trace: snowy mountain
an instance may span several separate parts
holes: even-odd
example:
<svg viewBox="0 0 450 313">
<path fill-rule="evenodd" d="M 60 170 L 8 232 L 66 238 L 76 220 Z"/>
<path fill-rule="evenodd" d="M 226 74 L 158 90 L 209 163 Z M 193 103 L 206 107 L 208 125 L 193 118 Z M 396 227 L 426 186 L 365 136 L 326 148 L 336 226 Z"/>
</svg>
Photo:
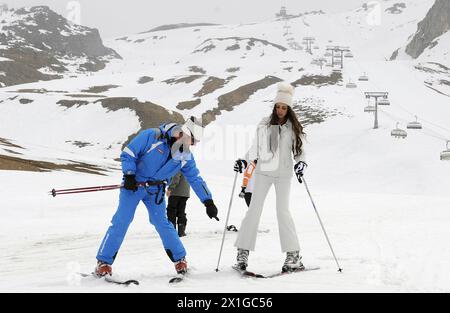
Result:
<svg viewBox="0 0 450 313">
<path fill-rule="evenodd" d="M 414 58 L 418 57 L 428 48 L 430 50 L 440 43 L 436 39 L 450 30 L 450 2 L 445 0 L 436 0 L 435 4 L 430 9 L 425 17 L 418 25 L 418 29 L 413 38 L 407 46 L 405 52 Z"/>
<path fill-rule="evenodd" d="M 177 286 L 177 292 L 201 292 L 404 291 L 449 291 L 448 239 L 450 164 L 440 160 L 440 152 L 446 149 L 446 140 L 450 138 L 450 108 L 445 83 L 437 85 L 449 72 L 447 32 L 433 40 L 439 43 L 413 60 L 404 50 L 433 6 L 434 0 L 389 0 L 376 3 L 370 2 L 347 12 L 306 14 L 289 12 L 289 18 L 250 24 L 229 25 L 177 24 L 105 41 L 121 58 L 111 58 L 104 68 L 94 73 L 0 88 L 0 170 L 0 205 L 5 213 L 0 222 L 0 244 L 4 257 L 0 261 L 0 290 L 124 291 L 95 281 L 81 281 L 69 273 L 92 270 L 95 252 L 117 204 L 118 191 L 107 191 L 77 196 L 49 198 L 47 193 L 49 189 L 114 184 L 121 180 L 120 164 L 117 159 L 124 145 L 140 130 L 167 121 L 180 121 L 192 115 L 203 118 L 206 125 L 205 138 L 195 149 L 197 163 L 214 196 L 222 222 L 211 222 L 205 215 L 203 205 L 193 196 L 188 203 L 188 236 L 184 238 L 192 273 L 186 284 Z M 271 112 L 277 81 L 286 80 L 296 86 L 295 109 L 305 127 L 308 168 L 305 175 L 344 270 L 344 274 L 338 274 L 303 185 L 292 184 L 291 209 L 300 237 L 304 264 L 319 265 L 321 270 L 301 274 L 301 285 L 296 275 L 267 281 L 239 280 L 230 269 L 235 257 L 235 233 L 227 233 L 220 273 L 214 272 L 234 175 L 232 171 L 233 160 L 244 155 L 254 134 L 257 123 Z M 145 209 L 140 208 L 114 267 L 116 272 L 142 281 L 139 291 L 174 291 L 167 284 L 167 277 L 173 270 L 153 229 L 149 227 Z M 279 268 L 284 257 L 279 251 L 277 225 L 274 216 L 275 195 L 270 190 L 262 218 L 256 251 L 250 254 L 250 265 L 255 271 L 269 273 Z M 369 104 L 364 92 L 387 91 L 391 105 L 378 108 L 379 129 L 373 129 L 374 114 L 363 111 Z M 350 53 L 343 57 L 343 68 L 332 65 L 326 49 L 332 46 L 348 47 Z M 247 210 L 236 194 L 229 221 L 238 227 Z M 407 139 L 393 138 L 390 132 L 397 127 L 407 131 Z M 423 127 L 419 130 L 406 128 L 416 117 Z M 314 39 L 309 53 L 303 41 L 306 36 Z M 398 57 L 389 61 L 392 52 L 400 47 Z M 321 68 L 317 60 L 321 58 L 327 59 Z M 27 287 L 18 277 L 27 277 Z"/>
<path fill-rule="evenodd" d="M 391 57 L 391 60 L 399 59 L 403 59 L 411 57 L 417 60 L 415 67 L 421 74 L 424 78 L 425 84 L 431 89 L 444 95 L 450 96 L 450 72 L 448 66 L 450 59 L 449 51 L 450 39 L 450 2 L 446 0 L 436 0 L 423 19 L 417 25 L 417 30 L 408 38 L 408 42 L 402 47 L 396 50 Z"/>
<path fill-rule="evenodd" d="M 104 68 L 109 61 L 120 57 L 115 51 L 104 46 L 100 37 L 98 30 L 70 23 L 63 16 L 59 15 L 46 6 L 37 6 L 32 8 L 10 9 L 3 7 L 0 13 L 0 86 L 6 86 L 27 83 L 42 80 L 48 80 L 65 77 L 82 73 L 94 72 Z"/>
<path fill-rule="evenodd" d="M 225 125 L 229 115 L 249 111 L 245 108 L 253 103 L 262 103 L 261 113 L 269 109 L 276 83 L 282 80 L 290 81 L 297 88 L 298 102 L 295 108 L 305 125 L 325 122 L 338 117 L 359 116 L 360 105 L 366 105 L 362 91 L 386 90 L 399 103 L 390 110 L 389 123 L 393 126 L 398 122 L 413 120 L 415 115 L 439 125 L 446 125 L 447 100 L 440 90 L 432 86 L 431 74 L 443 87 L 447 86 L 442 75 L 448 75 L 448 64 L 437 55 L 424 65 L 416 61 L 386 62 L 391 51 L 413 33 L 417 24 L 425 17 L 435 1 L 409 0 L 400 5 L 393 1 L 385 1 L 379 11 L 381 15 L 375 23 L 368 17 L 376 8 L 365 5 L 348 12 L 333 14 L 299 14 L 284 20 L 277 20 L 245 25 L 180 24 L 163 26 L 150 31 L 106 41 L 124 59 L 112 59 L 105 68 L 92 75 L 14 86 L 3 89 L 2 107 L 9 112 L 17 112 L 35 131 L 31 134 L 18 130 L 14 120 L 3 122 L 1 128 L 3 141 L 23 148 L 19 151 L 5 145 L 3 155 L 12 158 L 59 164 L 86 163 L 96 167 L 103 163 L 105 158 L 114 164 L 120 151 L 130 138 L 143 128 L 156 126 L 163 121 L 179 121 L 191 115 L 202 117 L 205 124 L 214 129 Z M 330 67 L 330 57 L 325 57 L 329 63 L 320 68 L 314 60 L 324 56 L 327 47 L 335 45 L 348 46 L 355 57 L 345 57 L 343 70 Z M 432 112 L 419 101 L 426 90 L 428 103 L 433 98 L 427 93 L 436 94 Z M 430 125 L 444 144 L 449 135 L 445 129 Z M 303 41 L 304 36 L 316 38 L 311 53 L 306 52 Z M 364 74 L 377 77 L 366 83 L 356 81 Z M 250 113 L 252 118 L 247 124 L 256 124 L 263 115 Z M 122 126 L 112 130 L 100 125 L 110 125 L 111 119 Z M 357 82 L 356 90 L 344 88 L 348 82 Z M 411 93 L 411 84 L 422 86 L 416 90 L 420 96 Z M 50 150 L 43 154 L 36 144 Z M 395 83 L 398 79 L 405 81 L 401 88 Z M 61 150 L 69 154 L 61 161 Z M 51 125 L 51 132 L 39 125 Z M 40 115 L 30 114 L 34 108 Z M 419 79 L 411 82 L 411 75 Z M 97 130 L 86 132 L 86 127 Z M 40 6 L 34 10 L 45 10 Z"/>
</svg>

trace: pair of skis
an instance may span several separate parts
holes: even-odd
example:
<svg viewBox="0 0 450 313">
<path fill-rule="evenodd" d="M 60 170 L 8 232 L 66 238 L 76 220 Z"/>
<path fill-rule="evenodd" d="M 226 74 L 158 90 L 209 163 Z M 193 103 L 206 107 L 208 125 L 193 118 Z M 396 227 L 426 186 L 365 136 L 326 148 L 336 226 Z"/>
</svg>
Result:
<svg viewBox="0 0 450 313">
<path fill-rule="evenodd" d="M 138 285 L 140 284 L 138 280 L 131 279 L 129 280 L 120 280 L 111 276 L 106 276 L 100 277 L 98 276 L 94 273 L 86 274 L 88 273 L 77 273 L 82 277 L 93 277 L 99 279 L 101 279 L 108 283 L 119 285 L 127 286 L 132 285 Z M 169 283 L 178 283 L 184 280 L 185 276 L 186 275 L 180 274 L 175 275 L 177 276 L 172 277 L 169 281 Z"/>
<path fill-rule="evenodd" d="M 296 273 L 308 271 L 318 270 L 321 268 L 319 267 L 305 267 L 297 270 L 286 272 L 278 272 L 273 274 L 267 275 L 260 274 L 246 270 L 242 270 L 242 269 L 236 266 L 232 266 L 232 268 L 236 271 L 243 277 L 263 278 L 267 279 L 268 278 L 273 278 L 277 277 L 294 273 Z"/>
<path fill-rule="evenodd" d="M 101 279 L 108 283 L 119 285 L 129 286 L 130 285 L 139 285 L 139 281 L 131 279 L 132 280 L 120 280 L 111 276 L 105 275 L 107 276 L 100 277 L 95 274 L 93 272 L 89 274 L 85 273 L 77 273 L 82 277 L 93 277 L 99 279 Z"/>
<path fill-rule="evenodd" d="M 295 271 L 287 272 L 279 272 L 272 274 L 268 275 L 264 275 L 253 272 L 247 270 L 243 270 L 236 266 L 231 267 L 243 277 L 263 278 L 267 279 L 268 278 L 273 278 L 293 273 L 317 270 L 321 267 L 308 267 L 300 269 Z M 139 281 L 133 279 L 127 280 L 120 280 L 111 276 L 98 277 L 95 273 L 85 274 L 87 273 L 77 273 L 82 277 L 94 277 L 98 279 L 103 279 L 105 282 L 113 284 L 126 286 L 135 285 L 140 285 Z M 175 284 L 184 281 L 186 274 L 178 274 L 169 279 L 169 284 Z"/>
<path fill-rule="evenodd" d="M 246 270 L 243 270 L 236 266 L 232 266 L 233 269 L 237 271 L 240 275 L 244 277 L 263 278 L 273 278 L 289 274 L 302 272 L 318 270 L 321 268 L 319 267 L 304 267 L 297 270 L 286 272 L 278 272 L 273 274 L 267 275 L 260 274 Z M 181 282 L 185 279 L 186 275 L 187 274 L 178 274 L 171 279 L 170 278 L 169 283 L 177 283 Z"/>
</svg>

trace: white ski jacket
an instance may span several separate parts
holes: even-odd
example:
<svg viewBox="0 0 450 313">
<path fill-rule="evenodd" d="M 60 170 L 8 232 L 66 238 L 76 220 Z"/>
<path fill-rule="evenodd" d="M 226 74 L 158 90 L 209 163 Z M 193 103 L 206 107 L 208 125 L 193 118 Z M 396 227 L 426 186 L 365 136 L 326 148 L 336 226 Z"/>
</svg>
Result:
<svg viewBox="0 0 450 313">
<path fill-rule="evenodd" d="M 257 166 L 255 172 L 263 175 L 275 177 L 292 177 L 293 173 L 293 161 L 294 157 L 292 150 L 295 145 L 295 135 L 292 128 L 292 124 L 289 120 L 283 125 L 269 125 L 270 118 L 264 118 L 258 125 L 255 138 L 250 149 L 247 153 L 245 159 L 248 160 L 253 160 L 258 159 Z M 305 141 L 303 140 L 302 152 L 300 156 L 295 157 L 295 161 L 296 163 L 300 161 L 306 162 L 305 156 L 304 145 Z"/>
</svg>

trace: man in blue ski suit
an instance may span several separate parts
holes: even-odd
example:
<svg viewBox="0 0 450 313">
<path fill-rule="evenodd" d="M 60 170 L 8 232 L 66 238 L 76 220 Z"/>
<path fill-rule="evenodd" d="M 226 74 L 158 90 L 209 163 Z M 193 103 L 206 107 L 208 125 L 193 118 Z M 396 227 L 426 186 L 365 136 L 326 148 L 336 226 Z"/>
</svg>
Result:
<svg viewBox="0 0 450 313">
<path fill-rule="evenodd" d="M 124 184 L 120 191 L 119 205 L 98 251 L 95 273 L 99 276 L 112 275 L 112 265 L 123 241 L 128 228 L 133 219 L 137 205 L 142 201 L 146 206 L 149 213 L 150 223 L 154 225 L 162 241 L 165 250 L 169 257 L 175 264 L 176 272 L 183 274 L 187 272 L 186 251 L 172 223 L 167 220 L 165 197 L 165 188 L 175 174 L 181 171 L 205 207 L 208 217 L 217 219 L 218 211 L 213 202 L 211 193 L 206 184 L 200 175 L 189 147 L 199 141 L 203 129 L 200 123 L 192 117 L 183 125 L 173 123 L 163 124 L 158 128 L 153 128 L 141 131 L 128 145 L 121 153 L 122 169 L 124 176 Z"/>
</svg>

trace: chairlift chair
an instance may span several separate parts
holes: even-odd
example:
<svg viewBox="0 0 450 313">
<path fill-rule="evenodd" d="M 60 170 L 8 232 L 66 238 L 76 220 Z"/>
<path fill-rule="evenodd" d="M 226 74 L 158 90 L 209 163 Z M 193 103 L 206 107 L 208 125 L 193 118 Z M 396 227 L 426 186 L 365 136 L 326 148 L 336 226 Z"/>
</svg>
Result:
<svg viewBox="0 0 450 313">
<path fill-rule="evenodd" d="M 382 98 L 382 99 L 378 101 L 378 105 L 390 105 L 390 101 L 388 99 L 384 98 Z"/>
<path fill-rule="evenodd" d="M 375 106 L 371 105 L 369 105 L 364 108 L 364 112 L 369 113 L 375 112 L 376 110 Z"/>
<path fill-rule="evenodd" d="M 344 57 L 349 58 L 353 58 L 353 54 L 349 52 L 348 52 L 346 53 L 345 53 Z"/>
<path fill-rule="evenodd" d="M 346 88 L 357 88 L 357 85 L 354 83 L 350 81 L 346 84 Z"/>
<path fill-rule="evenodd" d="M 417 121 L 417 116 L 415 116 L 416 120 L 416 121 L 411 122 L 407 124 L 407 128 L 410 129 L 422 129 L 422 127 L 421 123 Z"/>
<path fill-rule="evenodd" d="M 368 81 L 369 79 L 367 75 L 366 74 L 365 72 L 364 75 L 360 76 L 358 80 L 361 81 Z"/>
<path fill-rule="evenodd" d="M 395 138 L 401 138 L 403 139 L 407 137 L 407 133 L 406 131 L 401 129 L 398 127 L 399 123 L 397 121 L 396 128 L 391 131 L 391 136 Z"/>
<path fill-rule="evenodd" d="M 442 151 L 440 155 L 440 160 L 449 160 L 450 162 L 450 140 L 447 140 L 446 145 L 446 150 Z"/>
</svg>

